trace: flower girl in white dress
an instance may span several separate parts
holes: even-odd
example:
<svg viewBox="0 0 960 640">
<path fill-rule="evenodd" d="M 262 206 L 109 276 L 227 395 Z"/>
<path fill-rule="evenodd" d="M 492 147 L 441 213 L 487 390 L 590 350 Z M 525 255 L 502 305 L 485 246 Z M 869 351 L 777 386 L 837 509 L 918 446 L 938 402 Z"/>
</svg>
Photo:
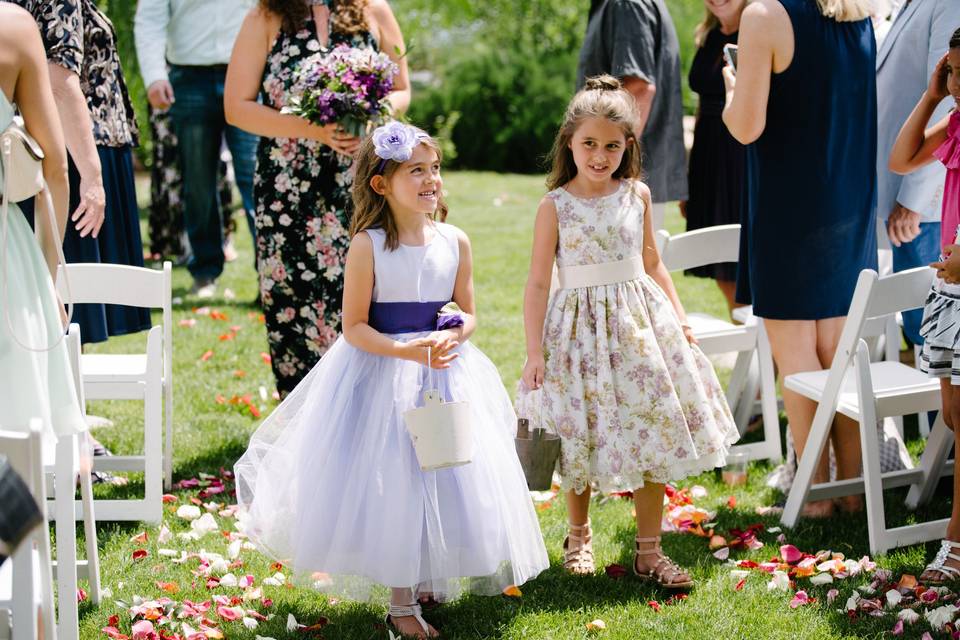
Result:
<svg viewBox="0 0 960 640">
<path fill-rule="evenodd" d="M 533 578 L 549 565 L 539 527 L 514 446 L 516 417 L 495 365 L 467 340 L 475 328 L 470 242 L 461 230 L 435 220 L 445 218 L 438 146 L 425 132 L 393 122 L 376 130 L 360 149 L 354 186 L 353 240 L 346 261 L 342 337 L 252 437 L 247 451 L 236 465 L 238 500 L 247 509 L 245 531 L 262 550 L 312 578 L 317 587 L 364 598 L 374 583 L 392 588 L 388 621 L 402 633 L 432 638 L 436 631 L 424 621 L 416 597 L 428 594 L 447 600 L 463 590 L 492 595 Z M 468 403 L 472 417 L 474 454 L 469 465 L 422 472 L 402 414 L 419 405 L 428 380 L 427 357 L 444 400 Z M 460 314 L 438 314 L 452 300 L 462 310 Z"/>
</svg>

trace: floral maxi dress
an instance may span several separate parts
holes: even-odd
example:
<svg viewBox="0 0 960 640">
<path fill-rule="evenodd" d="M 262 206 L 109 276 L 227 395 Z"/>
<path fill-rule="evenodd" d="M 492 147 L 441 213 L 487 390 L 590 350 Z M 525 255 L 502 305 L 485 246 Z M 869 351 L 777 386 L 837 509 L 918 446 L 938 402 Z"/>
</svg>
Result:
<svg viewBox="0 0 960 640">
<path fill-rule="evenodd" d="M 343 268 L 349 241 L 348 231 L 351 208 L 352 160 L 315 140 L 261 137 L 258 149 L 254 191 L 256 206 L 257 250 L 261 297 L 277 389 L 283 395 L 289 393 L 320 359 L 339 335 L 343 287 Z M 310 16 L 296 34 L 280 31 L 268 56 L 262 83 L 262 102 L 279 110 L 285 106 L 298 63 L 321 50 L 314 21 Z M 328 42 L 330 48 L 345 43 L 358 47 L 377 47 L 370 32 L 343 34 L 330 30 Z"/>
<path fill-rule="evenodd" d="M 562 488 L 582 493 L 591 484 L 603 492 L 632 490 L 649 482 L 663 483 L 723 465 L 729 446 L 740 437 L 711 363 L 697 346 L 689 346 L 670 300 L 650 276 L 645 275 L 613 284 L 556 290 L 550 301 L 544 327 L 545 378 L 539 407 L 531 406 L 535 393 L 520 401 L 522 410 L 533 418 L 541 418 L 547 429 L 560 435 Z M 623 181 L 615 194 L 597 198 L 577 198 L 561 187 L 547 194 L 556 205 L 559 232 L 557 268 L 618 262 L 642 255 L 644 204 L 635 181 Z"/>
</svg>

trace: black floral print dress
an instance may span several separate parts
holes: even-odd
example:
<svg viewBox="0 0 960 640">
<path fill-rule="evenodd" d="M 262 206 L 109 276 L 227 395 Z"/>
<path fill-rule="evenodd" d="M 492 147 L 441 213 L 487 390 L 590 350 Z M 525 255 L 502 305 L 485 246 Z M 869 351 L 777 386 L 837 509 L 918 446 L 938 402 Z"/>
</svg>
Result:
<svg viewBox="0 0 960 640">
<path fill-rule="evenodd" d="M 274 372 L 281 395 L 289 393 L 335 341 L 340 331 L 344 263 L 349 241 L 348 231 L 351 208 L 352 161 L 315 140 L 261 137 L 258 149 L 254 191 L 256 206 L 257 246 L 261 296 Z M 280 31 L 269 54 L 263 76 L 261 96 L 263 102 L 279 110 L 284 106 L 298 63 L 322 50 L 311 16 L 296 34 Z M 377 43 L 370 32 L 343 34 L 330 30 L 328 48 L 345 42 L 351 46 L 377 48 Z"/>
</svg>

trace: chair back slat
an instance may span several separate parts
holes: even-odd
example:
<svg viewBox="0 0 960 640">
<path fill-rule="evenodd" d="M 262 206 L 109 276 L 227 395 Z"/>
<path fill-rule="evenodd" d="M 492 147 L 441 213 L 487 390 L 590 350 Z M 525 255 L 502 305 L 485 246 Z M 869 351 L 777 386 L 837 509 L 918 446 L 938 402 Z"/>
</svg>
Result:
<svg viewBox="0 0 960 640">
<path fill-rule="evenodd" d="M 657 239 L 661 255 L 661 259 L 669 271 L 677 271 L 711 264 L 729 262 L 738 262 L 739 256 L 740 224 L 730 224 L 709 227 L 670 236 L 661 231 L 661 235 Z"/>
<path fill-rule="evenodd" d="M 60 267 L 57 280 L 58 291 L 66 303 L 70 297 L 74 303 L 91 303 L 114 304 L 145 308 L 163 308 L 170 295 L 169 274 L 166 270 L 157 270 L 141 267 L 96 263 L 74 263 L 66 265 L 69 284 L 69 293 L 62 273 L 64 266 Z"/>
<path fill-rule="evenodd" d="M 935 271 L 928 267 L 924 266 L 881 277 L 876 280 L 866 312 L 867 317 L 874 318 L 923 307 L 935 277 Z"/>
</svg>

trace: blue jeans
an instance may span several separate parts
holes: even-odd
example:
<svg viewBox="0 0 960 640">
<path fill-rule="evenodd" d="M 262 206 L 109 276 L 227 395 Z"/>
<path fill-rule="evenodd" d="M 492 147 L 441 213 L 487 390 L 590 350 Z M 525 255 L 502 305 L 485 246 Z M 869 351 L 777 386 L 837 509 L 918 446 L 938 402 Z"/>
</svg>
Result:
<svg viewBox="0 0 960 640">
<path fill-rule="evenodd" d="M 226 65 L 192 67 L 171 65 L 170 80 L 174 91 L 175 101 L 171 109 L 171 117 L 178 140 L 180 164 L 183 178 L 184 224 L 193 252 L 186 266 L 195 280 L 213 280 L 221 274 L 224 266 L 222 224 L 217 190 L 218 166 L 222 141 L 225 137 L 232 156 L 235 176 L 246 214 L 251 236 L 255 236 L 253 185 L 258 137 L 227 124 L 224 116 L 223 99 Z"/>
<path fill-rule="evenodd" d="M 920 234 L 909 243 L 903 243 L 900 247 L 892 246 L 893 268 L 894 273 L 921 266 L 926 266 L 939 259 L 941 250 L 940 243 L 940 234 L 941 226 L 939 222 L 920 223 Z M 922 307 L 902 313 L 904 334 L 914 345 L 923 345 L 923 340 L 919 334 L 923 311 Z"/>
</svg>

